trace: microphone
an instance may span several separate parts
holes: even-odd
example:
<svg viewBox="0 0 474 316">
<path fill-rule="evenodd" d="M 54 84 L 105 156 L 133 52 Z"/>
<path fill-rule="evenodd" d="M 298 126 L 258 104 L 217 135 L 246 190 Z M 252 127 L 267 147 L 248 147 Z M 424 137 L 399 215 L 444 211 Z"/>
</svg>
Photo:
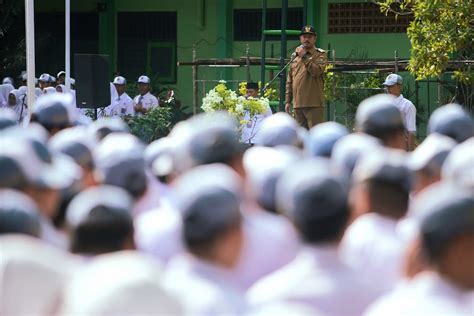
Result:
<svg viewBox="0 0 474 316">
<path fill-rule="evenodd" d="M 295 58 L 297 55 L 296 49 L 299 48 L 304 48 L 304 45 L 302 44 L 295 48 L 295 51 L 291 54 L 291 58 Z"/>
</svg>

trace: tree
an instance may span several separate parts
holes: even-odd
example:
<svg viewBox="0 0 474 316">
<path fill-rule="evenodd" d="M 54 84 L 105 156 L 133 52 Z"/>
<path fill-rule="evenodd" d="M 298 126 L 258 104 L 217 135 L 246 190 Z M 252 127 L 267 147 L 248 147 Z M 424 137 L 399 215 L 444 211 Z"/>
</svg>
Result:
<svg viewBox="0 0 474 316">
<path fill-rule="evenodd" d="M 26 49 L 24 37 L 25 30 L 24 9 L 24 1 L 14 0 L 5 0 L 2 5 L 0 5 L 0 20 L 0 72 L 5 75 L 18 74 L 23 70 L 26 60 L 25 51 Z"/>
<path fill-rule="evenodd" d="M 413 19 L 406 32 L 411 43 L 411 53 L 408 70 L 419 80 L 431 77 L 439 78 L 449 65 L 455 67 L 453 78 L 457 81 L 458 85 L 456 99 L 459 103 L 463 104 L 472 111 L 474 98 L 474 72 L 472 68 L 474 53 L 474 0 L 385 0 L 376 2 L 384 13 L 392 12 L 398 15 L 413 14 Z"/>
</svg>

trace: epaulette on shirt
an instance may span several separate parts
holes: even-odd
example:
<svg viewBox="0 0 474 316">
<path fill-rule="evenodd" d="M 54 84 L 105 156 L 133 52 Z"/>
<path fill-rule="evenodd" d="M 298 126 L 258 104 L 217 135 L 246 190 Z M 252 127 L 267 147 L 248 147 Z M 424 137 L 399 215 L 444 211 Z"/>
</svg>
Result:
<svg viewBox="0 0 474 316">
<path fill-rule="evenodd" d="M 320 48 L 316 48 L 316 50 L 322 53 L 326 53 L 326 51 Z"/>
</svg>

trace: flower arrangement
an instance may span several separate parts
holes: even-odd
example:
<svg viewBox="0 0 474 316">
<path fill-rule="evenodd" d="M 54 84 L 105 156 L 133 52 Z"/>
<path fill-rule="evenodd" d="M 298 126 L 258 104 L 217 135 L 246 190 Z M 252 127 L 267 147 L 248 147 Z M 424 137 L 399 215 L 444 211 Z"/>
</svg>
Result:
<svg viewBox="0 0 474 316">
<path fill-rule="evenodd" d="M 243 119 L 247 113 L 250 118 L 256 115 L 265 113 L 269 105 L 269 100 L 266 98 L 247 98 L 244 96 L 238 96 L 236 92 L 228 88 L 225 81 L 221 80 L 217 86 L 209 91 L 203 99 L 202 101 L 203 105 L 201 107 L 203 111 L 208 113 L 218 111 L 226 111 L 230 114 L 238 119 L 241 125 L 249 123 Z"/>
</svg>

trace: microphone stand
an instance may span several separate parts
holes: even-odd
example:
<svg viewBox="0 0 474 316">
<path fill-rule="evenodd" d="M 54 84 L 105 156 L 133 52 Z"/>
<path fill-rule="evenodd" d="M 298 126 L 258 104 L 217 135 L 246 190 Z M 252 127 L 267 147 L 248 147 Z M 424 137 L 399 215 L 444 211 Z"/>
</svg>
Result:
<svg viewBox="0 0 474 316">
<path fill-rule="evenodd" d="M 265 85 L 261 91 L 261 95 L 263 96 L 265 92 L 272 83 L 282 74 L 295 59 L 297 56 L 297 54 L 293 53 L 295 54 L 292 54 L 290 59 L 288 63 Z"/>
</svg>

